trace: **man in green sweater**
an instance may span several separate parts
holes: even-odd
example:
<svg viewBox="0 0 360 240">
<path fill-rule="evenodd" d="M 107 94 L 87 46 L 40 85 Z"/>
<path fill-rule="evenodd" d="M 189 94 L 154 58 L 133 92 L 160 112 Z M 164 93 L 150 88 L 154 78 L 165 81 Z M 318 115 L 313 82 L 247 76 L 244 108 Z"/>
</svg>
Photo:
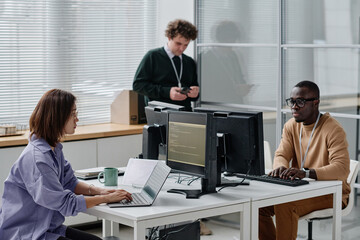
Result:
<svg viewBox="0 0 360 240">
<path fill-rule="evenodd" d="M 195 26 L 187 21 L 178 19 L 169 23 L 164 35 L 168 38 L 167 44 L 163 47 L 150 50 L 143 58 L 135 74 L 133 85 L 133 90 L 145 96 L 145 102 L 155 100 L 185 106 L 189 111 L 191 108 L 191 101 L 195 101 L 198 97 L 199 91 L 195 61 L 187 55 L 183 54 L 191 40 L 195 40 L 197 36 L 197 30 Z"/>
<path fill-rule="evenodd" d="M 329 113 L 323 114 L 319 112 L 320 95 L 318 86 L 314 83 L 310 81 L 302 81 L 293 88 L 289 99 L 286 99 L 287 105 L 291 107 L 293 118 L 288 121 L 284 126 L 281 142 L 275 153 L 273 168 L 274 169 L 269 175 L 286 179 L 291 178 L 310 178 L 318 180 L 339 180 L 343 182 L 342 187 L 342 203 L 344 208 L 347 204 L 351 186 L 346 182 L 349 172 L 350 162 L 346 135 L 342 127 Z M 313 211 L 328 208 L 332 208 L 333 203 L 333 199 L 332 195 L 327 195 L 314 198 L 291 202 L 260 209 L 259 214 L 259 239 L 296 240 L 299 216 L 300 217 Z M 271 217 L 276 214 L 276 229 Z"/>
</svg>

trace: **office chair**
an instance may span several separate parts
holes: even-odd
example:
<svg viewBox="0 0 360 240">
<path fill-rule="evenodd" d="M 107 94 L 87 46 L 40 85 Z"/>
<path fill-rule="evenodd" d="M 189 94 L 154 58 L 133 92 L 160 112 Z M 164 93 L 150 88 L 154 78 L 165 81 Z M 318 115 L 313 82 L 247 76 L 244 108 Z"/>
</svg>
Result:
<svg viewBox="0 0 360 240">
<path fill-rule="evenodd" d="M 351 211 L 353 207 L 354 203 L 354 185 L 359 169 L 359 162 L 355 160 L 350 160 L 350 172 L 348 176 L 347 181 L 350 185 L 351 191 L 349 195 L 349 201 L 347 206 L 343 209 L 342 210 L 342 216 L 344 216 L 348 215 Z M 306 220 L 308 223 L 308 240 L 312 240 L 312 224 L 314 220 L 319 220 L 332 218 L 333 213 L 333 209 L 332 208 L 328 208 L 328 209 L 317 210 L 310 213 L 299 218 L 299 220 Z"/>
</svg>

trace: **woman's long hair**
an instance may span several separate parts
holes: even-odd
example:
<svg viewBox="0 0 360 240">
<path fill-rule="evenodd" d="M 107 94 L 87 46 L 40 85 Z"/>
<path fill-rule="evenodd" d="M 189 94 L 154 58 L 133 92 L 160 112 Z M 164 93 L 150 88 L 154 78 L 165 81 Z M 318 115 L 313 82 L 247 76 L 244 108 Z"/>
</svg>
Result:
<svg viewBox="0 0 360 240">
<path fill-rule="evenodd" d="M 31 136 L 34 134 L 39 138 L 45 139 L 49 145 L 55 147 L 56 145 L 64 134 L 64 129 L 67 122 L 72 112 L 72 109 L 75 104 L 76 98 L 72 93 L 59 89 L 53 89 L 46 92 L 39 101 L 32 114 L 29 121 Z"/>
</svg>

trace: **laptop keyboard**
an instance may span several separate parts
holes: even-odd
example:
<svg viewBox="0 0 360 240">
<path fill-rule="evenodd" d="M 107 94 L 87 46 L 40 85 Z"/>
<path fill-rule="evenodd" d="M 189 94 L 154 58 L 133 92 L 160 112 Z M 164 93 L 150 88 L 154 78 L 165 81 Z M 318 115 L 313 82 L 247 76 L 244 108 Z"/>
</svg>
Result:
<svg viewBox="0 0 360 240">
<path fill-rule="evenodd" d="M 148 203 L 143 196 L 139 193 L 133 193 L 132 196 L 133 200 L 131 201 L 123 200 L 120 202 L 121 204 L 130 206 L 133 205 L 144 205 L 148 204 Z"/>
</svg>

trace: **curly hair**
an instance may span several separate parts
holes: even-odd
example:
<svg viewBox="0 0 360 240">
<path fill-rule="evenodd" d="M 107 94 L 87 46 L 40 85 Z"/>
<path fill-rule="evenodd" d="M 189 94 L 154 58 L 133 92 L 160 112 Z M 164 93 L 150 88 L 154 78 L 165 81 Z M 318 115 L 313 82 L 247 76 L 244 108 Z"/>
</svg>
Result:
<svg viewBox="0 0 360 240">
<path fill-rule="evenodd" d="M 180 35 L 185 38 L 189 40 L 195 40 L 197 37 L 198 31 L 196 27 L 191 23 L 185 20 L 180 19 L 176 19 L 176 20 L 169 22 L 165 31 L 165 36 L 171 39 L 172 39 L 178 35 Z"/>
</svg>

